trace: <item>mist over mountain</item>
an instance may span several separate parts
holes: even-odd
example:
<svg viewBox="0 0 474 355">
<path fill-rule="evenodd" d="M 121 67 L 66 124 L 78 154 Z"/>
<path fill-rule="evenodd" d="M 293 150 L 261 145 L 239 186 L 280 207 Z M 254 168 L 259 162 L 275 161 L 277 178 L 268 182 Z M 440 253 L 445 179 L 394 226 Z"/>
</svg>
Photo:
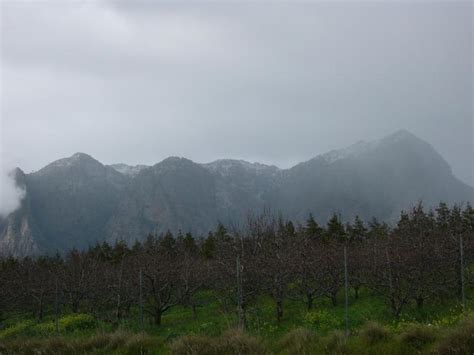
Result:
<svg viewBox="0 0 474 355">
<path fill-rule="evenodd" d="M 346 148 L 329 152 L 287 169 L 239 160 L 220 160 L 206 164 L 199 164 L 187 159 L 172 157 L 152 166 L 128 166 L 124 164 L 105 165 L 86 154 L 81 153 L 53 162 L 37 172 L 25 175 L 19 168 L 15 172 L 15 180 L 18 187 L 25 190 L 26 194 L 17 210 L 0 219 L 0 253 L 22 256 L 57 250 L 61 251 L 74 247 L 83 248 L 102 240 L 114 241 L 119 239 L 131 242 L 144 239 L 149 233 L 161 233 L 167 230 L 204 234 L 213 229 L 218 221 L 237 226 L 244 223 L 249 213 L 260 213 L 265 208 L 301 223 L 312 213 L 319 222 L 324 223 L 335 211 L 346 221 L 358 215 L 367 220 L 373 217 L 390 222 L 397 218 L 401 210 L 409 208 L 421 200 L 427 208 L 443 201 L 450 204 L 474 201 L 474 189 L 455 177 L 446 161 L 426 142 L 406 131 L 398 132 L 374 142 L 360 142 Z"/>
</svg>

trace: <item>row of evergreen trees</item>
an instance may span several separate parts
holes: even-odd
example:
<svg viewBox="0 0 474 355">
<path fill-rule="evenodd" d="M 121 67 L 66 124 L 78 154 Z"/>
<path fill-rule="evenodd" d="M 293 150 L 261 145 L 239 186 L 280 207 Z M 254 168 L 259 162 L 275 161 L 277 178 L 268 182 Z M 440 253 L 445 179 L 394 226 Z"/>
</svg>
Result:
<svg viewBox="0 0 474 355">
<path fill-rule="evenodd" d="M 303 226 L 266 214 L 250 217 L 245 228 L 227 230 L 221 223 L 205 238 L 196 238 L 190 233 L 174 235 L 170 232 L 159 236 L 150 235 L 142 242 L 136 242 L 132 247 L 118 240 L 114 245 L 104 242 L 84 251 L 72 250 L 63 256 L 58 255 L 23 259 L 5 258 L 0 260 L 0 319 L 19 313 L 31 312 L 39 319 L 52 312 L 87 312 L 116 324 L 124 318 L 132 316 L 134 310 L 140 309 L 156 324 L 161 324 L 162 315 L 177 305 L 189 306 L 195 311 L 203 301 L 198 295 L 201 290 L 212 290 L 213 297 L 218 297 L 226 310 L 230 312 L 237 310 L 241 327 L 245 326 L 247 309 L 251 306 L 258 307 L 258 298 L 269 295 L 274 301 L 276 318 L 279 322 L 285 315 L 284 304 L 289 299 L 301 300 L 310 310 L 318 298 L 329 298 L 335 306 L 339 301 L 344 285 L 344 264 L 346 260 L 351 299 L 359 297 L 359 291 L 364 288 L 383 298 L 396 318 L 410 302 L 422 308 L 426 302 L 440 302 L 448 298 L 459 297 L 460 302 L 465 303 L 465 289 L 472 287 L 471 265 L 474 259 L 474 210 L 470 205 L 449 207 L 442 202 L 435 211 L 425 211 L 420 203 L 408 213 L 402 213 L 396 226 L 392 228 L 374 219 L 368 225 L 356 217 L 351 223 L 343 224 L 338 216 L 334 215 L 325 226 L 320 226 L 311 215 Z M 348 252 L 344 260 L 344 247 Z"/>
</svg>

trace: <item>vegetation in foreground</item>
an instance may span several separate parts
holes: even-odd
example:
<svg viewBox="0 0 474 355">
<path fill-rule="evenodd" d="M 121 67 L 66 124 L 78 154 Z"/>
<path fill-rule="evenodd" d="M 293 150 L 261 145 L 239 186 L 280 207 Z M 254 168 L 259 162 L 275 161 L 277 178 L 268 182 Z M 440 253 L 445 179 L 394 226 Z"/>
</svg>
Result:
<svg viewBox="0 0 474 355">
<path fill-rule="evenodd" d="M 229 232 L 221 225 L 206 238 L 195 240 L 191 234 L 152 236 L 131 248 L 118 241 L 113 247 L 105 243 L 81 252 L 74 250 L 65 256 L 0 260 L 0 353 L 174 353 L 178 354 L 273 353 L 473 353 L 473 311 L 474 211 L 469 205 L 464 209 L 441 204 L 435 212 L 425 212 L 420 204 L 409 213 L 403 213 L 397 226 L 392 229 L 374 220 L 367 228 L 357 217 L 352 224 L 343 225 L 336 215 L 322 228 L 311 216 L 305 226 L 295 226 L 289 221 L 261 216 L 250 220 L 247 229 Z M 346 337 L 344 298 L 348 295 L 350 336 Z"/>
<path fill-rule="evenodd" d="M 45 317 L 40 323 L 37 319 L 16 317 L 7 321 L 0 333 L 0 354 L 74 354 L 78 353 L 155 354 L 326 354 L 472 354 L 474 350 L 474 313 L 462 312 L 456 300 L 434 305 L 428 305 L 421 311 L 414 305 L 409 306 L 398 319 L 388 312 L 383 301 L 366 290 L 362 290 L 358 300 L 351 297 L 350 312 L 350 335 L 346 338 L 344 330 L 344 309 L 343 305 L 333 306 L 330 300 L 317 301 L 313 310 L 308 310 L 302 303 L 290 301 L 285 305 L 288 311 L 280 324 L 275 320 L 271 299 L 259 299 L 259 306 L 249 310 L 248 328 L 244 333 L 236 328 L 237 318 L 235 314 L 225 312 L 215 296 L 206 291 L 200 296 L 210 301 L 198 308 L 196 315 L 190 307 L 177 307 L 164 316 L 162 326 L 155 326 L 152 318 L 146 319 L 145 330 L 141 331 L 138 310 L 133 310 L 133 317 L 116 326 L 83 313 L 63 315 L 58 321 L 59 333 L 53 316 Z M 474 310 L 474 302 L 467 302 L 468 309 Z"/>
</svg>

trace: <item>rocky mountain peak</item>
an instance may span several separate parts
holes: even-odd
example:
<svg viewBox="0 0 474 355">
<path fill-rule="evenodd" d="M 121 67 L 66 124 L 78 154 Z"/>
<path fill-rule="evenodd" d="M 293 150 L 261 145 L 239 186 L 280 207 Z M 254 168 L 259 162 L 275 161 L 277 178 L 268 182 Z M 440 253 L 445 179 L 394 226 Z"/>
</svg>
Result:
<svg viewBox="0 0 474 355">
<path fill-rule="evenodd" d="M 347 147 L 340 149 L 332 150 L 316 157 L 316 160 L 322 159 L 328 163 L 333 163 L 345 159 L 364 159 L 365 156 L 369 154 L 375 154 L 390 150 L 400 152 L 406 151 L 414 154 L 424 150 L 426 154 L 428 149 L 430 154 L 438 155 L 434 149 L 426 142 L 405 129 L 401 129 L 389 135 L 377 140 L 371 141 L 360 141 Z"/>
<path fill-rule="evenodd" d="M 104 168 L 104 165 L 89 155 L 84 153 L 76 153 L 71 156 L 67 158 L 64 158 L 54 161 L 34 174 L 42 175 L 47 174 L 53 174 L 57 171 L 67 171 L 71 169 L 79 169 L 85 172 Z"/>
</svg>

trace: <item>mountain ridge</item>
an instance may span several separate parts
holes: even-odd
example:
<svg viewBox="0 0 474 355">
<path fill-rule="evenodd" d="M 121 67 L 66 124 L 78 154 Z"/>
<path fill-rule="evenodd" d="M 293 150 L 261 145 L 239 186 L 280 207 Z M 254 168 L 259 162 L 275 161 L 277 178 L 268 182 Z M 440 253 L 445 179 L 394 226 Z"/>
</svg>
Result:
<svg viewBox="0 0 474 355">
<path fill-rule="evenodd" d="M 151 233 L 161 233 L 167 230 L 205 234 L 219 222 L 238 225 L 244 223 L 248 215 L 269 208 L 299 222 L 304 221 L 310 212 L 323 224 L 335 211 L 347 220 L 357 215 L 367 220 L 373 217 L 389 221 L 395 219 L 401 212 L 422 199 L 429 208 L 441 201 L 450 203 L 473 202 L 474 189 L 455 177 L 449 165 L 431 145 L 405 130 L 401 130 L 373 142 L 360 141 L 348 147 L 324 153 L 286 169 L 281 169 L 275 166 L 232 159 L 220 159 L 209 163 L 201 164 L 185 158 L 169 157 L 151 166 L 118 164 L 105 165 L 86 153 L 75 153 L 71 157 L 58 160 L 31 174 L 17 173 L 17 183 L 24 187 L 26 194 L 19 209 L 0 221 L 0 253 L 18 256 L 36 254 L 54 249 L 63 250 L 73 247 L 82 248 L 99 241 L 122 239 L 130 243 Z"/>
</svg>

